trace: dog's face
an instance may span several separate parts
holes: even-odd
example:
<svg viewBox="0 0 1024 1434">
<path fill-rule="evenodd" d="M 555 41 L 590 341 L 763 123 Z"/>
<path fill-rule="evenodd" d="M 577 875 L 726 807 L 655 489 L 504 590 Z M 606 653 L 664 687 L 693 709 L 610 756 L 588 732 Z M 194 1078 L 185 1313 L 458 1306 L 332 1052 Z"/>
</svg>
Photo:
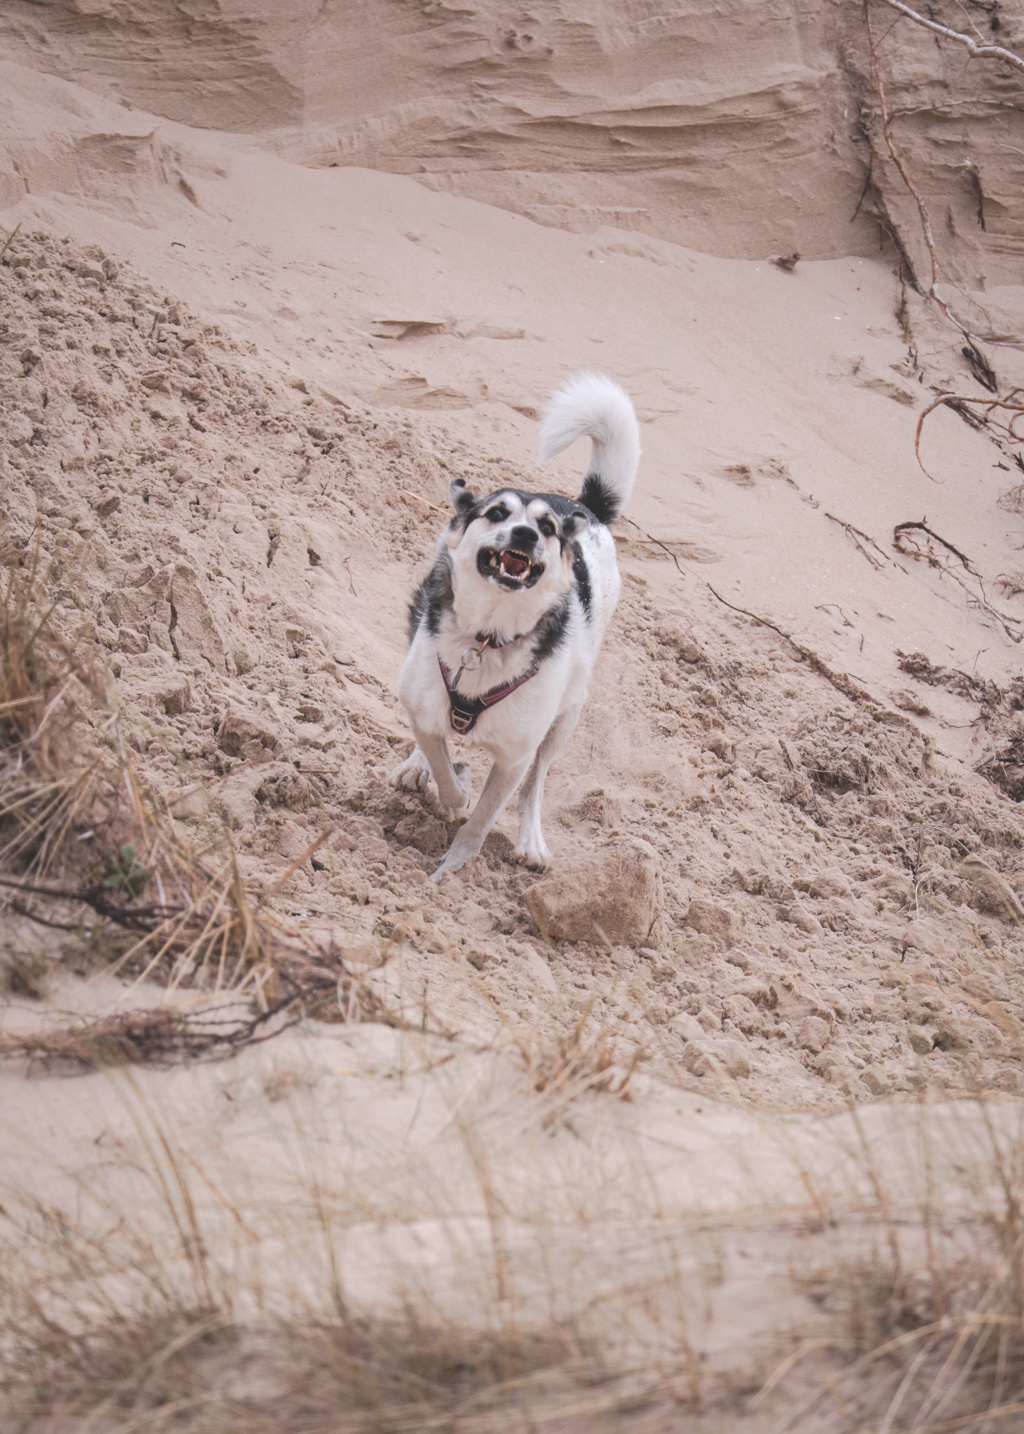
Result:
<svg viewBox="0 0 1024 1434">
<path fill-rule="evenodd" d="M 481 598 L 507 595 L 510 603 L 530 592 L 534 600 L 522 605 L 534 608 L 538 598 L 551 599 L 569 589 L 573 557 L 572 540 L 587 520 L 585 513 L 569 500 L 552 495 L 540 495 L 504 488 L 483 499 L 468 490 L 463 479 L 450 485 L 455 515 L 445 536 L 451 552 L 456 585 L 464 597 L 475 590 Z"/>
</svg>

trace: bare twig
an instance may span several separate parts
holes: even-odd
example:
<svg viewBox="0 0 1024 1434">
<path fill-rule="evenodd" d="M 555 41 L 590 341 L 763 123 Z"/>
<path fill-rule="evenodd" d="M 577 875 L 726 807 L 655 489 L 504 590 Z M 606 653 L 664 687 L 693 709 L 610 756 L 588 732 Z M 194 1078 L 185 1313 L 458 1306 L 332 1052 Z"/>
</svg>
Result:
<svg viewBox="0 0 1024 1434">
<path fill-rule="evenodd" d="M 4 243 L 2 249 L 0 249 L 0 263 L 4 262 L 6 254 L 15 237 L 16 237 L 21 227 L 20 221 L 11 232 Z"/>
<path fill-rule="evenodd" d="M 923 521 L 908 521 L 894 526 L 894 544 L 899 547 L 899 535 L 916 530 L 923 532 L 953 554 L 973 576 L 978 577 L 978 573 L 964 553 L 935 532 Z"/>
<path fill-rule="evenodd" d="M 865 22 L 871 59 L 871 67 L 878 101 L 883 136 L 890 155 L 905 185 L 917 205 L 922 229 L 931 264 L 931 284 L 928 291 L 930 296 L 937 299 L 936 288 L 941 280 L 940 266 L 929 215 L 923 199 L 904 162 L 894 141 L 871 15 L 871 0 L 865 0 L 864 8 Z"/>
<path fill-rule="evenodd" d="M 856 702 L 875 702 L 870 694 L 846 674 L 833 672 L 815 652 L 797 641 L 786 631 L 770 620 L 726 600 L 708 583 L 708 587 L 714 597 L 725 606 L 774 631 L 796 650 L 812 670 L 821 676 L 845 696 Z"/>
<path fill-rule="evenodd" d="M 673 561 L 678 571 L 682 574 L 684 570 L 680 566 L 677 556 L 668 545 L 641 528 L 633 519 L 625 518 L 622 520 L 628 523 L 633 527 L 646 539 L 652 544 L 662 549 Z"/>
<path fill-rule="evenodd" d="M 840 519 L 826 511 L 825 517 L 842 527 L 853 540 L 857 548 L 873 567 L 879 569 L 889 560 L 887 556 L 880 548 L 874 539 L 845 520 Z M 865 544 L 870 545 L 878 555 L 878 559 L 866 550 Z"/>
<path fill-rule="evenodd" d="M 433 511 L 445 516 L 445 510 L 430 502 L 417 493 L 411 490 L 403 490 L 397 490 L 403 495 L 415 499 Z"/>
</svg>

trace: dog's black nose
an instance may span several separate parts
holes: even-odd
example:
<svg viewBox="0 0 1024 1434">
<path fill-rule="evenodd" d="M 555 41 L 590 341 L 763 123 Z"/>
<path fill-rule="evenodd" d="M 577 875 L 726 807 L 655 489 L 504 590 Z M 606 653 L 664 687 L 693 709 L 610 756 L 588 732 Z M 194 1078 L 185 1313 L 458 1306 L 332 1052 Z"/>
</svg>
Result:
<svg viewBox="0 0 1024 1434">
<path fill-rule="evenodd" d="M 525 549 L 533 547 L 538 540 L 539 535 L 536 529 L 526 525 L 517 525 L 511 530 L 511 543 Z"/>
</svg>

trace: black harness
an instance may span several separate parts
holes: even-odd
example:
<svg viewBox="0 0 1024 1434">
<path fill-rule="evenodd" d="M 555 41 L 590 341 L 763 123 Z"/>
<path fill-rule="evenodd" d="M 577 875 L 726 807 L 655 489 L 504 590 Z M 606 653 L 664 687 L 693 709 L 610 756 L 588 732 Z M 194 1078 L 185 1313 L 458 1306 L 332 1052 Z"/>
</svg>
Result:
<svg viewBox="0 0 1024 1434">
<path fill-rule="evenodd" d="M 481 714 L 508 696 L 536 675 L 541 665 L 535 659 L 526 671 L 511 681 L 495 687 L 476 697 L 470 697 L 457 691 L 458 684 L 465 671 L 476 672 L 482 664 L 483 650 L 488 647 L 496 649 L 509 645 L 493 636 L 477 634 L 477 646 L 465 649 L 461 656 L 461 665 L 453 678 L 450 670 L 438 653 L 438 662 L 450 704 L 450 723 L 453 730 L 461 735 L 471 731 Z M 477 658 L 475 664 L 468 661 L 473 657 Z"/>
</svg>

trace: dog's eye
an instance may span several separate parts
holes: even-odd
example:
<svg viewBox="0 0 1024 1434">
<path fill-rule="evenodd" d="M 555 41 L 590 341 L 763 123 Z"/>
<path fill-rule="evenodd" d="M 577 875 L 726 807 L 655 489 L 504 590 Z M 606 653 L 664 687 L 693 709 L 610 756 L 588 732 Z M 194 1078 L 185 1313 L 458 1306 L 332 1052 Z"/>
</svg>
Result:
<svg viewBox="0 0 1024 1434">
<path fill-rule="evenodd" d="M 496 523 L 504 521 L 509 515 L 509 511 L 500 504 L 486 511 L 485 517 L 492 522 Z"/>
<path fill-rule="evenodd" d="M 542 534 L 547 538 L 553 537 L 556 531 L 554 523 L 548 518 L 542 517 L 538 522 L 537 526 Z"/>
</svg>

